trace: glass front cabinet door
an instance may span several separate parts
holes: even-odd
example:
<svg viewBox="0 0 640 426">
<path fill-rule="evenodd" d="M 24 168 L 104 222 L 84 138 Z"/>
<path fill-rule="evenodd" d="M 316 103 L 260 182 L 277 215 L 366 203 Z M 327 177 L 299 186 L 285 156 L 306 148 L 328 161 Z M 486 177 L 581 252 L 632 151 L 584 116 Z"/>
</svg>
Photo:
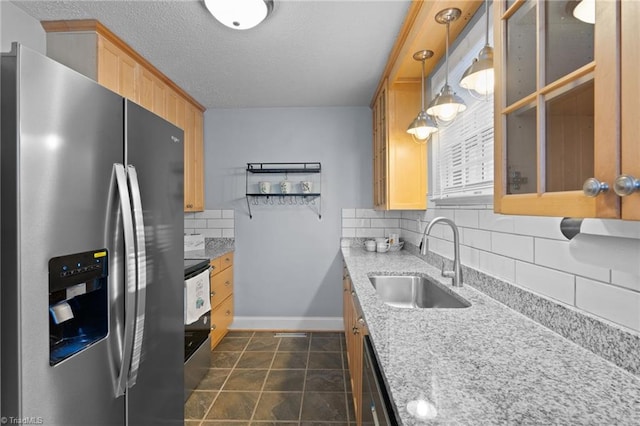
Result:
<svg viewBox="0 0 640 426">
<path fill-rule="evenodd" d="M 533 215 L 640 219 L 640 157 L 640 151 L 634 139 L 640 135 L 640 119 L 634 118 L 640 110 L 640 90 L 638 80 L 633 74 L 640 64 L 639 53 L 640 48 L 635 26 L 640 23 L 640 8 L 636 1 L 594 0 L 550 0 L 495 0 L 495 66 L 496 70 L 495 123 L 495 191 L 494 208 L 498 213 Z"/>
</svg>

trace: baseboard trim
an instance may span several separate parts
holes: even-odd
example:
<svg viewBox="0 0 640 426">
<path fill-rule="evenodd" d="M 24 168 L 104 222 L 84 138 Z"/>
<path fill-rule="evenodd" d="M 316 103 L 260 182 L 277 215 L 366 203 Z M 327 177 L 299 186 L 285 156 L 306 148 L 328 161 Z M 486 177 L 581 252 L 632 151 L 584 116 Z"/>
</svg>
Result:
<svg viewBox="0 0 640 426">
<path fill-rule="evenodd" d="M 339 331 L 343 330 L 343 321 L 342 317 L 249 317 L 235 316 L 233 322 L 229 328 L 231 330 L 286 330 L 327 331 Z"/>
</svg>

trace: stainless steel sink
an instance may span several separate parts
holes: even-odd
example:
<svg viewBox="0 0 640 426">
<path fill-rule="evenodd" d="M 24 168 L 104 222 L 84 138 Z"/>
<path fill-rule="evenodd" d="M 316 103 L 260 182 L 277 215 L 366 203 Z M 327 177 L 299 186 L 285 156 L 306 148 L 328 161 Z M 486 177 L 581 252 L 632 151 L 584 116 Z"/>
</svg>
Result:
<svg viewBox="0 0 640 426">
<path fill-rule="evenodd" d="M 378 295 L 387 305 L 402 308 L 465 308 L 472 305 L 462 298 L 448 291 L 438 283 L 427 277 L 416 275 L 374 275 L 369 278 Z"/>
</svg>

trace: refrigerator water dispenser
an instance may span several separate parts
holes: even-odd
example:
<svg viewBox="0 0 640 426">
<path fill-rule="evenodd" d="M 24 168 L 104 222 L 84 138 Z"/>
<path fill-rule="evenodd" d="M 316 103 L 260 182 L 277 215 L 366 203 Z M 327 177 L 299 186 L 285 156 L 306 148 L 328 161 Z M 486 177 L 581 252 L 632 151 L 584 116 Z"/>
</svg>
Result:
<svg viewBox="0 0 640 426">
<path fill-rule="evenodd" d="M 108 326 L 108 254 L 106 249 L 99 250 L 86 252 L 51 258 L 49 262 L 49 320 L 50 364 L 52 366 L 82 351 L 107 336 Z"/>
</svg>

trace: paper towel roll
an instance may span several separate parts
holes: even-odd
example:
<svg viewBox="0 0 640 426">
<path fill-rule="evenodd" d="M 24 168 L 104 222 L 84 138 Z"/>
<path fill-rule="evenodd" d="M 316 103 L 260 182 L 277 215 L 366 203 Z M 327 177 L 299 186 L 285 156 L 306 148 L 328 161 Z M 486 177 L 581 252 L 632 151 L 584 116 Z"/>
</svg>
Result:
<svg viewBox="0 0 640 426">
<path fill-rule="evenodd" d="M 640 276 L 640 240 L 632 238 L 626 238 L 580 233 L 570 241 L 569 248 L 571 256 L 580 262 L 635 274 Z"/>
</svg>

